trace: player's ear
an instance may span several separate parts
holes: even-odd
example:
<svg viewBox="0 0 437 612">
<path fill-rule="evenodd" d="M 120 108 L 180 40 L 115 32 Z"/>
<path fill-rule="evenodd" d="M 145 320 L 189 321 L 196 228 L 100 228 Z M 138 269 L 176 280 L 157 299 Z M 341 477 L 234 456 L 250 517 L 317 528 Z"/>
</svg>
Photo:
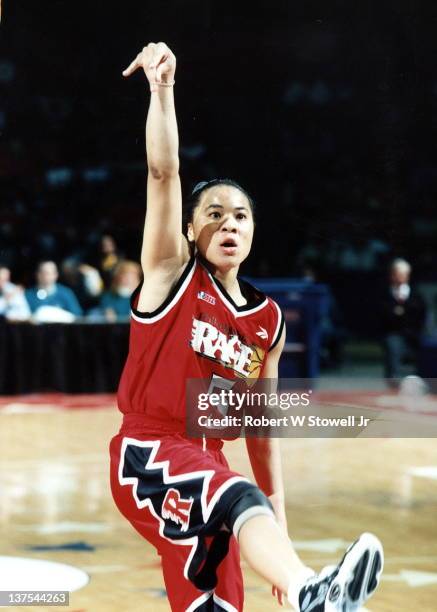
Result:
<svg viewBox="0 0 437 612">
<path fill-rule="evenodd" d="M 187 224 L 187 237 L 189 242 L 194 242 L 194 234 L 193 225 L 191 222 Z"/>
</svg>

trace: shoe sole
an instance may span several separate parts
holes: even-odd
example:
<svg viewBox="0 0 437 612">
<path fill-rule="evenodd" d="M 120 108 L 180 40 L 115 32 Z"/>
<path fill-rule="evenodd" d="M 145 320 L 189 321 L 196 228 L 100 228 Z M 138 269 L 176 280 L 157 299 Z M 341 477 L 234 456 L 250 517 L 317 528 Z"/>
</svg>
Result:
<svg viewBox="0 0 437 612">
<path fill-rule="evenodd" d="M 364 533 L 346 552 L 340 564 L 340 569 L 327 594 L 324 608 L 325 612 L 358 612 L 362 606 L 372 595 L 378 586 L 384 563 L 384 555 L 382 545 L 377 537 L 369 533 Z"/>
</svg>

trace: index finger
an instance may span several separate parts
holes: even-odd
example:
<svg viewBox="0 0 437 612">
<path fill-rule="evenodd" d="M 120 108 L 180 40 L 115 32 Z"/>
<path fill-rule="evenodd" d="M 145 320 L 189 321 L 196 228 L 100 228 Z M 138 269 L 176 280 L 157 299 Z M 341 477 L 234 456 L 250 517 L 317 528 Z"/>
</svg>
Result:
<svg viewBox="0 0 437 612">
<path fill-rule="evenodd" d="M 129 76 L 134 72 L 141 66 L 140 58 L 139 54 L 131 63 L 122 73 L 125 77 Z"/>
</svg>

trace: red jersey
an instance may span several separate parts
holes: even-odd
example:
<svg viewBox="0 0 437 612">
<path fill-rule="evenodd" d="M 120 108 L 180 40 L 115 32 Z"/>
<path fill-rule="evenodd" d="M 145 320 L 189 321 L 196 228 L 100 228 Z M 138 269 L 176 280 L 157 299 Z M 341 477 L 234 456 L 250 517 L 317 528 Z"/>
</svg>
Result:
<svg viewBox="0 0 437 612">
<path fill-rule="evenodd" d="M 131 300 L 131 323 L 129 352 L 118 390 L 118 407 L 123 414 L 137 414 L 141 429 L 146 429 L 152 433 L 183 433 L 185 429 L 186 380 L 195 378 L 210 379 L 215 375 L 228 379 L 242 378 L 246 379 L 262 377 L 268 352 L 276 345 L 281 336 L 284 322 L 280 309 L 276 303 L 245 281 L 239 280 L 241 290 L 248 303 L 243 306 L 236 305 L 219 281 L 213 276 L 199 258 L 194 257 L 187 264 L 181 276 L 162 305 L 151 313 L 140 312 L 137 308 L 140 286 L 133 294 Z"/>
</svg>

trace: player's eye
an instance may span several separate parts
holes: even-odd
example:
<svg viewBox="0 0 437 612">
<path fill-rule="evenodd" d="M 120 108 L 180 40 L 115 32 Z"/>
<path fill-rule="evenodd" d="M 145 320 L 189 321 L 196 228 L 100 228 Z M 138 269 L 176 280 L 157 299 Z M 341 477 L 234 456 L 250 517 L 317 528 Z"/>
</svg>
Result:
<svg viewBox="0 0 437 612">
<path fill-rule="evenodd" d="M 216 211 L 212 212 L 211 212 L 209 216 L 214 219 L 220 219 L 220 213 Z"/>
<path fill-rule="evenodd" d="M 247 215 L 243 213 L 238 213 L 237 215 L 237 219 L 239 220 L 246 219 L 247 217 Z"/>
</svg>

